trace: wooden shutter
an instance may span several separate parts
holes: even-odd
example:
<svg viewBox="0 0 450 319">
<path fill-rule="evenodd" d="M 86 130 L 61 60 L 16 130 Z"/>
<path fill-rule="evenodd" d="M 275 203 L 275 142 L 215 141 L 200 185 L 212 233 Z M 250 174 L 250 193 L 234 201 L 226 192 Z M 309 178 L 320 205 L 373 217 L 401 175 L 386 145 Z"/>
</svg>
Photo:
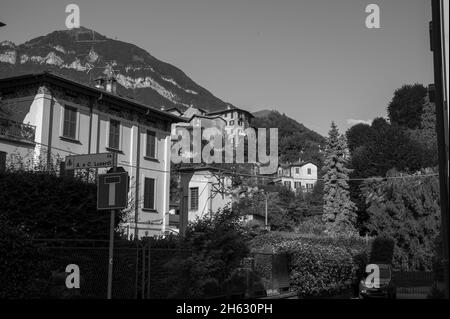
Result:
<svg viewBox="0 0 450 319">
<path fill-rule="evenodd" d="M 149 209 L 153 209 L 155 208 L 154 204 L 155 186 L 155 180 L 151 178 L 145 178 L 144 195 L 144 208 Z"/>
<path fill-rule="evenodd" d="M 156 136 L 155 132 L 151 131 L 147 131 L 147 136 L 146 155 L 147 157 L 154 158 L 156 157 Z"/>
</svg>

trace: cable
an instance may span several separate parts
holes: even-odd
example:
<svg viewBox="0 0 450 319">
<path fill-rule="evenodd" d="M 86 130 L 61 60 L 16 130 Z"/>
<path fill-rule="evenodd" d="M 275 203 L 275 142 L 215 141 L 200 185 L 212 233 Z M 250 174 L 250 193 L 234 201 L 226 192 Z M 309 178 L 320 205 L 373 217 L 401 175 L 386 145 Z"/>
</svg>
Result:
<svg viewBox="0 0 450 319">
<path fill-rule="evenodd" d="M 273 180 L 278 179 L 285 177 L 285 178 L 298 179 L 304 181 L 327 181 L 323 178 L 297 178 L 282 176 L 271 176 L 258 174 L 254 174 L 240 173 L 222 168 L 220 168 L 220 172 L 227 173 L 231 175 L 245 177 L 257 178 Z M 337 179 L 333 179 L 334 181 L 341 180 L 349 181 L 388 180 L 396 179 L 415 178 L 424 178 L 428 177 L 439 176 L 439 173 L 433 173 L 431 174 L 423 174 L 396 176 L 379 177 L 357 178 Z M 74 155 L 85 155 L 87 154 L 82 154 L 48 145 L 43 143 L 35 142 L 35 144 L 67 153 Z M 172 171 L 161 170 L 139 166 L 139 170 L 144 170 L 156 172 L 166 173 L 170 173 Z M 121 163 L 122 166 L 133 168 L 137 168 L 136 165 L 125 164 Z M 52 155 L 56 155 L 60 156 L 60 153 L 52 153 Z M 208 183 L 210 182 L 204 181 L 199 181 L 199 183 Z"/>
</svg>

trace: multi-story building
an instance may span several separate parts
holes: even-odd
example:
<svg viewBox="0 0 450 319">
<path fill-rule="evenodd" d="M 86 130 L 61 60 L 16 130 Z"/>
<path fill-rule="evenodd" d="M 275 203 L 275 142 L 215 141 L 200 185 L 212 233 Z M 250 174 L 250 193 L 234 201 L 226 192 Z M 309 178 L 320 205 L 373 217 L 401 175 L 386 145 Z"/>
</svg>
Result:
<svg viewBox="0 0 450 319">
<path fill-rule="evenodd" d="M 0 80 L 0 157 L 11 163 L 15 157 L 28 158 L 32 160 L 43 159 L 48 165 L 56 155 L 62 158 L 68 155 L 112 152 L 117 154 L 117 164 L 126 170 L 130 177 L 130 200 L 134 206 L 129 216 L 128 233 L 139 236 L 164 234 L 168 225 L 170 174 L 171 123 L 184 121 L 177 116 L 116 94 L 115 78 L 100 79 L 94 88 L 44 71 L 44 73 L 24 75 Z M 106 169 L 98 169 L 97 173 L 105 173 Z"/>
<path fill-rule="evenodd" d="M 294 163 L 284 164 L 280 164 L 278 168 L 277 175 L 278 178 L 274 181 L 280 184 L 295 192 L 313 191 L 312 190 L 317 181 L 317 166 L 310 162 L 303 162 L 299 160 L 298 162 Z"/>
</svg>

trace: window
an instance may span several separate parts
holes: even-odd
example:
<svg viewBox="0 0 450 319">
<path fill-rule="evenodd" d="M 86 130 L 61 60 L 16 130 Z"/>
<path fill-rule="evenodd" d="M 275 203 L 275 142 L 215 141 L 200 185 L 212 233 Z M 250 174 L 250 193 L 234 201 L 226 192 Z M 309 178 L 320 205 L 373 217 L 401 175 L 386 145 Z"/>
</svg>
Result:
<svg viewBox="0 0 450 319">
<path fill-rule="evenodd" d="M 155 200 L 155 179 L 151 178 L 145 178 L 144 185 L 144 209 L 155 209 L 155 204 L 154 206 Z"/>
<path fill-rule="evenodd" d="M 68 138 L 75 139 L 76 137 L 77 112 L 76 108 L 66 106 L 64 109 L 64 117 L 63 132 L 63 136 Z"/>
<path fill-rule="evenodd" d="M 110 120 L 110 124 L 109 143 L 109 147 L 118 150 L 120 147 L 120 122 L 115 120 Z"/>
<path fill-rule="evenodd" d="M 301 182 L 294 182 L 294 186 L 296 189 L 300 189 L 301 187 Z"/>
<path fill-rule="evenodd" d="M 151 131 L 147 131 L 146 150 L 146 156 L 152 158 L 156 158 L 156 136 L 155 132 Z"/>
<path fill-rule="evenodd" d="M 232 120 L 234 117 L 234 112 L 232 112 L 230 114 Z"/>
<path fill-rule="evenodd" d="M 310 175 L 311 175 L 311 168 L 308 168 L 307 170 L 307 174 Z"/>
<path fill-rule="evenodd" d="M 295 170 L 295 174 L 300 174 L 300 168 L 296 167 Z"/>
<path fill-rule="evenodd" d="M 308 183 L 307 182 L 306 187 L 308 190 L 312 190 L 313 188 L 313 184 Z"/>
<path fill-rule="evenodd" d="M 291 188 L 291 182 L 289 181 L 285 181 L 284 184 L 285 187 L 290 188 Z"/>
<path fill-rule="evenodd" d="M 234 120 L 230 120 L 232 121 L 229 121 L 229 125 L 234 125 Z"/>
<path fill-rule="evenodd" d="M 190 188 L 190 192 L 189 196 L 190 200 L 190 210 L 198 210 L 199 197 L 198 199 L 199 194 L 198 192 L 199 188 L 197 187 L 193 187 L 195 188 Z"/>
</svg>

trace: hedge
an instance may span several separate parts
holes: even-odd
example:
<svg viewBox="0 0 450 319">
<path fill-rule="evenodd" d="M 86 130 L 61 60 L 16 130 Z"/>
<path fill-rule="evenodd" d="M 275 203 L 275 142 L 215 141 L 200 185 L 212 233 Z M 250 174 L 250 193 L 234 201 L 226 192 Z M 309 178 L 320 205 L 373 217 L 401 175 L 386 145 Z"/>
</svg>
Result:
<svg viewBox="0 0 450 319">
<path fill-rule="evenodd" d="M 275 246 L 276 253 L 288 253 L 288 268 L 290 275 L 290 287 L 297 291 L 300 296 L 311 296 L 334 295 L 348 289 L 354 279 L 353 276 L 355 268 L 352 254 L 348 251 L 342 248 L 330 245 L 319 245 L 298 240 L 283 242 Z"/>
<path fill-rule="evenodd" d="M 275 232 L 261 234 L 252 238 L 251 247 L 253 252 L 269 251 L 276 253 L 286 253 L 288 257 L 288 269 L 290 276 L 290 288 L 297 291 L 300 296 L 308 297 L 331 296 L 341 295 L 343 291 L 349 289 L 351 284 L 357 285 L 358 279 L 364 274 L 364 270 L 367 263 L 372 240 L 361 237 L 329 236 L 322 236 L 310 234 Z"/>
</svg>

